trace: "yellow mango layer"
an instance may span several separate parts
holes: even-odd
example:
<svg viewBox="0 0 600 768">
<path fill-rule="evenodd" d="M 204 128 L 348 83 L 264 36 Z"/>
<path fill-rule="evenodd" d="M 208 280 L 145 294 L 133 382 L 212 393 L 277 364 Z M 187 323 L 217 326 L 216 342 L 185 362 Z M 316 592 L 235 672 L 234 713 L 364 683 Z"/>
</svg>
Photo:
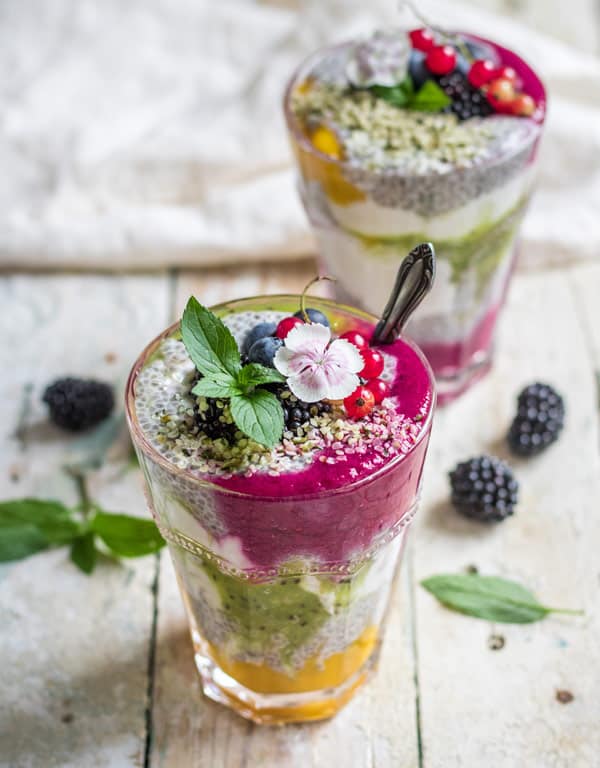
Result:
<svg viewBox="0 0 600 768">
<path fill-rule="evenodd" d="M 377 639 L 377 627 L 371 626 L 364 631 L 361 636 L 343 651 L 333 654 L 322 662 L 316 657 L 308 659 L 302 668 L 296 671 L 292 676 L 263 665 L 231 659 L 214 646 L 209 646 L 212 658 L 224 672 L 249 689 L 258 693 L 276 694 L 283 693 L 299 693 L 335 687 L 343 683 L 354 675 L 366 662 L 374 649 Z M 307 706 L 325 706 L 325 701 L 319 704 Z"/>
</svg>

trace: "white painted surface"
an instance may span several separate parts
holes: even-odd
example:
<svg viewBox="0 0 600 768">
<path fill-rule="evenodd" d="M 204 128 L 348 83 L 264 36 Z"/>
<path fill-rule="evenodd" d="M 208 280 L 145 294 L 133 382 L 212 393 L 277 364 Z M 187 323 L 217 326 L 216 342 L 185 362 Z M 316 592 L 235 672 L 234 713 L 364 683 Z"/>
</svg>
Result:
<svg viewBox="0 0 600 768">
<path fill-rule="evenodd" d="M 600 266 L 516 276 L 502 322 L 496 365 L 490 376 L 461 400 L 438 414 L 427 471 L 423 506 L 398 585 L 378 675 L 335 720 L 320 725 L 257 728 L 203 697 L 193 663 L 191 644 L 167 552 L 161 554 L 149 763 L 152 768 L 280 768 L 398 768 L 445 768 L 483 766 L 498 768 L 592 768 L 600 751 L 600 702 L 596 688 L 600 673 L 597 554 L 600 548 L 598 414 L 593 371 L 600 367 Z M 103 564 L 91 578 L 84 577 L 69 564 L 65 551 L 58 549 L 3 568 L 0 573 L 0 766 L 4 768 L 110 766 L 134 768 L 144 765 L 148 655 L 152 637 L 154 558 L 147 558 L 119 567 Z M 74 456 L 74 446 L 42 423 L 43 411 L 36 400 L 45 381 L 68 370 L 119 380 L 145 342 L 168 322 L 169 282 L 166 278 L 23 277 L 2 279 L 3 332 L 9 330 L 11 343 L 2 347 L 3 444 L 0 483 L 2 498 L 31 494 L 75 500 L 72 485 L 59 469 L 66 455 Z M 567 395 L 567 425 L 559 442 L 536 460 L 513 462 L 522 487 L 518 514 L 490 530 L 459 518 L 447 504 L 446 472 L 457 460 L 486 451 L 507 457 L 503 441 L 518 388 L 536 378 L 547 379 Z M 473 563 L 483 571 L 519 579 L 550 605 L 586 609 L 585 618 L 553 618 L 528 626 L 491 625 L 443 609 L 415 583 L 431 573 L 460 570 Z M 180 275 L 173 298 L 178 313 L 191 292 L 208 303 L 253 293 L 299 290 L 315 271 L 307 262 L 294 267 L 236 269 Z M 88 478 L 89 493 L 109 509 L 144 514 L 139 472 L 126 471 L 126 446 L 113 446 L 108 464 Z M 25 450 L 12 438 L 20 390 L 26 381 L 36 382 Z M 487 645 L 491 633 L 504 635 L 505 648 L 493 652 Z M 556 689 L 568 689 L 575 697 L 569 705 L 557 702 Z M 420 735 L 417 726 L 415 671 L 419 673 Z M 106 362 L 105 353 L 117 353 L 116 362 Z"/>
</svg>

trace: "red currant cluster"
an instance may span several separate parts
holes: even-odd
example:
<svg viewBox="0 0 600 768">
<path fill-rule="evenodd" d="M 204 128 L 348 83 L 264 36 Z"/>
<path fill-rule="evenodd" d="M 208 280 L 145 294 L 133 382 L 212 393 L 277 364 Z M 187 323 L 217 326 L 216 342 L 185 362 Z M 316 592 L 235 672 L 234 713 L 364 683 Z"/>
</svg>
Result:
<svg viewBox="0 0 600 768">
<path fill-rule="evenodd" d="M 469 83 L 483 92 L 490 104 L 496 112 L 521 116 L 530 116 L 535 112 L 536 104 L 532 97 L 520 91 L 520 83 L 516 71 L 511 67 L 506 66 L 496 67 L 493 62 L 485 59 L 472 60 L 467 76 Z M 433 75 L 442 76 L 447 75 L 454 71 L 457 65 L 457 52 L 451 44 L 438 45 L 431 30 L 422 28 L 410 31 L 409 36 L 413 48 L 425 54 L 424 64 Z"/>
<path fill-rule="evenodd" d="M 358 375 L 365 383 L 360 385 L 356 390 L 343 401 L 346 412 L 350 418 L 359 419 L 369 414 L 375 405 L 381 403 L 389 391 L 388 384 L 379 377 L 384 368 L 384 360 L 382 354 L 376 350 L 369 347 L 367 339 L 358 331 L 351 330 L 341 334 L 340 338 L 346 340 L 358 348 L 365 364 Z"/>
</svg>

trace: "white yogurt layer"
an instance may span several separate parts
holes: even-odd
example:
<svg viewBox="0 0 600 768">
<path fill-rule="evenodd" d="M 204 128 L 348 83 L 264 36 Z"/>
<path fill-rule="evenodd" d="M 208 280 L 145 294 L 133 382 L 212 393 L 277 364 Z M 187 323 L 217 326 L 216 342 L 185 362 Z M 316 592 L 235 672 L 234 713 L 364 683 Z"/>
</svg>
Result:
<svg viewBox="0 0 600 768">
<path fill-rule="evenodd" d="M 464 237 L 483 225 L 489 225 L 500 219 L 517 206 L 530 190 L 533 179 L 533 166 L 529 165 L 505 184 L 475 198 L 455 209 L 429 217 L 419 215 L 415 211 L 379 205 L 370 198 L 363 201 L 345 205 L 339 205 L 326 198 L 326 204 L 333 219 L 347 230 L 368 237 L 397 238 L 413 233 L 431 241 L 457 239 Z M 415 178 L 415 184 L 420 183 Z"/>
</svg>

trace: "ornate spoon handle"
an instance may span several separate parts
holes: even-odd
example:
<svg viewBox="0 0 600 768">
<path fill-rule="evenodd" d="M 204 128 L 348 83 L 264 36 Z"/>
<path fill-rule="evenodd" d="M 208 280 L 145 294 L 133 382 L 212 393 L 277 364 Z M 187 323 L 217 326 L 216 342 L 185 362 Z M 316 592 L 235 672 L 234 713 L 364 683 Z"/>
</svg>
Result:
<svg viewBox="0 0 600 768">
<path fill-rule="evenodd" d="M 432 287 L 435 274 L 435 253 L 432 243 L 422 243 L 413 248 L 400 265 L 393 290 L 380 320 L 369 344 L 373 345 L 393 343 L 400 335 L 405 324 L 409 317 Z"/>
</svg>

